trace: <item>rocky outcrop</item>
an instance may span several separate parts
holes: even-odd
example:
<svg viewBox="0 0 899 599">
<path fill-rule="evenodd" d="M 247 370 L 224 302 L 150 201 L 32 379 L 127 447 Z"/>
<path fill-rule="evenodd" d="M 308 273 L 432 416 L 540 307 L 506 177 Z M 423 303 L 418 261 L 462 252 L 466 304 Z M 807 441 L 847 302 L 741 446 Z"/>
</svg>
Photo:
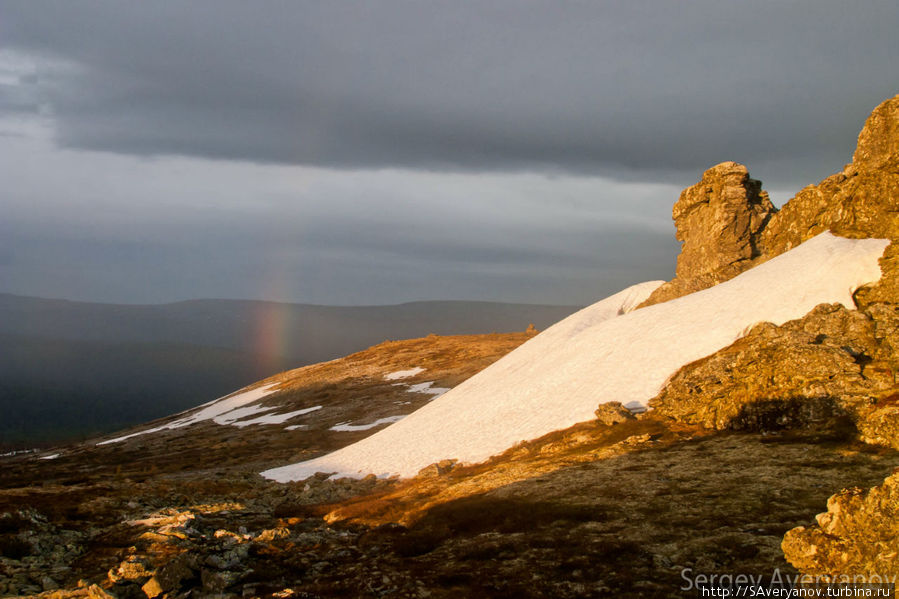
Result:
<svg viewBox="0 0 899 599">
<path fill-rule="evenodd" d="M 754 259 L 761 255 L 758 243 L 760 234 L 768 221 L 776 211 L 760 181 L 750 178 L 746 166 L 733 162 L 724 162 L 706 170 L 700 181 L 682 192 L 672 211 L 676 229 L 676 238 L 683 243 L 677 262 L 676 278 L 655 291 L 645 304 L 657 303 L 709 287 L 733 277 L 751 267 Z"/>
<path fill-rule="evenodd" d="M 716 428 L 758 428 L 792 420 L 801 426 L 843 415 L 851 417 L 863 439 L 899 448 L 899 409 L 886 399 L 896 393 L 899 347 L 899 244 L 890 244 L 880 261 L 882 280 L 855 293 L 858 312 L 835 306 L 821 306 L 802 319 L 778 327 L 769 323 L 758 326 L 733 345 L 681 369 L 651 404 L 659 413 L 675 419 Z M 852 165 L 818 184 L 806 188 L 774 215 L 766 206 L 766 196 L 740 165 L 725 163 L 707 171 L 700 183 L 684 191 L 674 210 L 679 239 L 684 240 L 684 249 L 678 260 L 677 277 L 659 290 L 648 303 L 708 286 L 786 251 L 827 229 L 844 236 L 899 239 L 899 95 L 877 106 L 861 131 Z M 741 232 L 741 244 L 722 236 L 721 231 Z M 693 241 L 706 243 L 707 252 L 693 246 Z M 731 206 L 730 210 L 712 209 L 716 206 Z"/>
<path fill-rule="evenodd" d="M 726 349 L 682 367 L 650 403 L 657 416 L 716 429 L 768 430 L 782 428 L 822 428 L 857 435 L 862 441 L 899 448 L 899 243 L 890 244 L 880 261 L 882 276 L 877 283 L 855 291 L 856 311 L 837 305 L 821 305 L 802 318 L 779 326 L 762 322 Z M 733 185 L 721 187 L 725 179 L 737 180 L 736 164 L 725 163 L 707 171 L 700 183 L 684 191 L 674 210 L 678 236 L 684 243 L 675 279 L 658 290 L 644 305 L 670 299 L 722 282 L 827 230 L 845 237 L 899 239 L 899 100 L 897 96 L 879 105 L 864 124 L 851 165 L 817 184 L 804 188 L 776 214 L 752 200 L 755 184 L 744 186 L 743 198 Z M 782 546 L 788 560 L 803 573 L 838 581 L 847 576 L 899 576 L 899 517 L 899 474 L 895 474 L 870 492 L 848 488 L 832 496 L 814 528 L 798 527 L 787 533 Z M 741 231 L 742 243 L 731 243 L 720 231 Z M 717 203 L 736 207 L 730 211 L 716 212 L 710 208 Z M 740 201 L 728 203 L 719 199 L 729 194 Z M 693 241 L 704 243 L 705 252 L 693 246 Z"/>
<path fill-rule="evenodd" d="M 715 428 L 762 428 L 788 424 L 804 426 L 835 422 L 849 416 L 865 440 L 899 447 L 898 408 L 883 398 L 894 395 L 899 364 L 899 244 L 891 244 L 880 261 L 882 277 L 878 283 L 858 290 L 854 296 L 860 311 L 851 311 L 839 306 L 821 306 L 804 318 L 778 327 L 768 323 L 756 327 L 733 345 L 681 369 L 651 403 L 658 413 L 678 420 Z M 658 290 L 647 303 L 675 297 L 720 282 L 785 251 L 828 229 L 843 236 L 899 239 L 899 95 L 881 104 L 870 116 L 860 134 L 853 162 L 842 172 L 804 189 L 775 214 L 758 182 L 749 179 L 745 168 L 726 162 L 707 171 L 700 183 L 684 191 L 673 210 L 679 238 L 684 241 L 675 279 Z M 742 235 L 740 242 L 731 239 L 730 233 Z"/>
<path fill-rule="evenodd" d="M 899 332 L 899 317 L 896 306 L 879 304 L 866 311 L 849 310 L 838 304 L 819 306 L 803 318 L 777 326 L 767 322 L 758 325 L 729 347 L 686 366 L 675 374 L 660 394 L 649 403 L 657 413 L 679 421 L 717 429 L 766 430 L 781 428 L 816 427 L 830 428 L 854 425 L 868 438 L 899 447 L 899 437 L 887 438 L 894 420 L 891 406 L 879 405 L 876 398 L 891 396 L 895 389 L 899 355 L 893 348 Z"/>
<path fill-rule="evenodd" d="M 845 237 L 899 239 L 899 95 L 878 106 L 867 120 L 859 136 L 853 159 L 842 171 L 802 190 L 778 211 L 771 206 L 759 183 L 749 178 L 745 168 L 735 163 L 723 163 L 706 171 L 698 184 L 684 190 L 673 211 L 678 239 L 685 243 L 678 259 L 675 279 L 659 288 L 643 305 L 649 305 L 676 298 L 727 280 L 760 263 L 785 252 L 826 230 Z M 868 301 L 884 301 L 890 298 L 899 299 L 899 273 L 892 267 L 899 250 L 892 251 L 881 285 L 887 287 L 870 297 Z M 731 239 L 731 233 L 743 236 L 738 240 Z"/>
<path fill-rule="evenodd" d="M 887 577 L 894 581 L 899 572 L 899 474 L 893 474 L 881 485 L 866 492 L 858 488 L 846 489 L 832 496 L 827 503 L 827 511 L 817 516 L 817 526 L 794 528 L 786 533 L 781 547 L 788 561 L 805 574 L 840 581 L 844 576 L 862 577 L 854 580 L 880 582 Z"/>
<path fill-rule="evenodd" d="M 762 235 L 761 242 L 768 256 L 777 255 L 828 229 L 837 234 L 848 237 L 875 237 L 896 239 L 899 235 L 899 95 L 878 106 L 869 117 L 859 135 L 853 162 L 845 167 L 842 173 L 834 174 L 818 184 L 807 187 L 783 207 L 781 213 L 769 223 Z"/>
</svg>

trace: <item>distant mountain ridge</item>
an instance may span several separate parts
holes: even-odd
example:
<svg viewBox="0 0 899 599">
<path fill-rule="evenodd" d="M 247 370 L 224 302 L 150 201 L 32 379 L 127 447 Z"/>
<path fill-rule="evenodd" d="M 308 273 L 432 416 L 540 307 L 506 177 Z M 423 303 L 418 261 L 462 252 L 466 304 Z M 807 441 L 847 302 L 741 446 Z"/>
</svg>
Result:
<svg viewBox="0 0 899 599">
<path fill-rule="evenodd" d="M 296 366 L 339 357 L 388 339 L 414 338 L 432 333 L 442 335 L 521 331 L 532 323 L 539 329 L 545 328 L 581 307 L 466 301 L 424 301 L 382 306 L 334 306 L 282 303 L 252 300 L 192 300 L 163 304 L 139 305 L 94 303 L 40 298 L 0 293 L 0 333 L 88 341 L 155 343 L 170 342 L 220 347 L 255 353 L 269 353 L 297 362 Z M 278 346 L 260 347 L 259 335 L 277 326 Z"/>
</svg>

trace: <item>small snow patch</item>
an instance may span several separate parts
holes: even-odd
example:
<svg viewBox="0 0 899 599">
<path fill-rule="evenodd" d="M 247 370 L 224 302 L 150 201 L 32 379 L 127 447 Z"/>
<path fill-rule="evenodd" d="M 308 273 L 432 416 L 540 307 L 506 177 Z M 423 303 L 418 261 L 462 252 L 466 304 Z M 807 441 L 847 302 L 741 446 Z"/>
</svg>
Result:
<svg viewBox="0 0 899 599">
<path fill-rule="evenodd" d="M 225 425 L 232 424 L 236 426 L 241 426 L 246 422 L 243 419 L 254 415 L 271 411 L 277 408 L 274 406 L 266 406 L 254 405 L 234 409 L 212 419 L 216 424 Z"/>
<path fill-rule="evenodd" d="M 285 430 L 290 431 L 292 431 L 307 427 L 307 425 L 300 424 L 298 425 L 292 425 L 285 427 Z"/>
<path fill-rule="evenodd" d="M 314 407 L 297 410 L 280 414 L 266 414 L 250 420 L 243 420 L 231 423 L 235 426 L 242 427 L 260 424 L 281 424 L 289 420 L 294 417 L 316 411 L 324 407 L 320 405 Z M 292 430 L 289 426 L 287 430 Z"/>
<path fill-rule="evenodd" d="M 275 409 L 275 407 L 252 406 L 244 407 L 251 403 L 275 392 L 275 388 L 281 383 L 274 383 L 267 386 L 259 387 L 227 396 L 202 405 L 198 410 L 170 423 L 157 427 L 151 428 L 97 443 L 98 446 L 116 443 L 138 436 L 166 430 L 177 429 L 208 420 L 212 420 L 218 424 L 232 424 L 241 419 L 251 415 Z"/>
<path fill-rule="evenodd" d="M 26 449 L 24 450 L 16 450 L 0 454 L 0 457 L 10 457 L 18 455 L 35 453 L 39 450 L 35 449 Z"/>
<path fill-rule="evenodd" d="M 407 392 L 414 393 L 419 393 L 431 395 L 437 397 L 451 390 L 449 388 L 437 387 L 432 387 L 435 381 L 431 381 L 410 385 L 408 385 Z"/>
<path fill-rule="evenodd" d="M 55 453 L 53 454 L 47 455 L 39 457 L 38 459 L 45 460 L 52 460 L 57 458 L 61 455 L 59 453 Z"/>
<path fill-rule="evenodd" d="M 382 418 L 368 424 L 356 425 L 352 425 L 345 423 L 341 423 L 330 428 L 330 430 L 335 431 L 351 432 L 354 431 L 368 430 L 383 424 L 390 423 L 394 423 L 405 418 L 406 415 L 398 415 L 394 416 Z"/>
<path fill-rule="evenodd" d="M 425 369 L 421 367 L 416 367 L 411 369 L 397 371 L 384 375 L 384 380 L 398 380 L 402 379 L 409 378 L 418 374 L 425 371 Z"/>
</svg>

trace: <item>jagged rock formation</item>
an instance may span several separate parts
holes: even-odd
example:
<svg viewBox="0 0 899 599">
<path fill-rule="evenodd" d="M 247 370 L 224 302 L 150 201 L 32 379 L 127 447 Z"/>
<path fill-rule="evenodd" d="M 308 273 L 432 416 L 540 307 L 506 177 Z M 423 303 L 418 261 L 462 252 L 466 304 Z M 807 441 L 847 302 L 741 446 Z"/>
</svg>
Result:
<svg viewBox="0 0 899 599">
<path fill-rule="evenodd" d="M 858 290 L 854 296 L 860 311 L 850 311 L 838 306 L 820 306 L 803 318 L 778 327 L 764 322 L 727 348 L 682 368 L 650 404 L 660 413 L 674 419 L 715 428 L 762 428 L 776 426 L 834 424 L 841 416 L 850 418 L 865 440 L 899 448 L 899 411 L 888 398 L 894 394 L 899 360 L 899 244 L 891 244 L 880 261 L 882 277 L 878 283 Z M 678 259 L 677 278 L 664 286 L 668 295 L 705 287 L 711 279 L 745 269 L 786 251 L 827 229 L 844 236 L 899 239 L 899 95 L 879 105 L 862 129 L 852 165 L 816 185 L 805 188 L 778 213 L 758 217 L 761 229 L 744 229 L 744 244 L 715 245 L 724 248 L 717 260 L 685 246 L 695 258 Z M 701 183 L 686 190 L 674 208 L 680 237 L 688 241 L 694 235 L 683 226 L 700 226 L 699 238 L 742 217 L 742 222 L 751 222 L 752 193 L 745 193 L 746 202 L 734 202 L 743 211 L 724 214 L 720 223 L 692 222 L 676 216 L 709 182 L 722 181 L 722 173 L 746 172 L 730 162 L 708 170 Z M 739 246 L 745 259 L 732 250 Z M 648 302 L 664 298 L 652 296 Z M 747 190 L 760 188 L 754 183 Z"/>
<path fill-rule="evenodd" d="M 677 260 L 676 278 L 655 291 L 646 303 L 650 304 L 665 301 L 703 289 L 734 277 L 754 265 L 753 260 L 761 254 L 758 246 L 759 236 L 768 220 L 777 212 L 759 181 L 750 178 L 746 166 L 733 162 L 724 162 L 707 170 L 698 183 L 684 190 L 675 204 L 672 213 L 676 228 L 676 238 L 684 244 Z"/>
<path fill-rule="evenodd" d="M 846 489 L 830 497 L 827 503 L 827 511 L 817 516 L 817 528 L 797 527 L 787 532 L 781 545 L 788 560 L 806 574 L 829 578 L 836 581 L 848 575 L 863 577 L 859 580 L 879 582 L 888 577 L 893 580 L 899 575 L 899 516 L 899 474 L 893 474 L 881 485 L 866 492 L 858 488 Z"/>
<path fill-rule="evenodd" d="M 795 198 L 786 204 L 777 219 L 772 219 L 762 235 L 762 244 L 767 255 L 777 255 L 827 229 L 845 237 L 873 237 L 896 238 L 899 233 L 899 95 L 878 106 L 867 120 L 859 136 L 852 163 L 846 166 L 842 173 L 834 174 L 816 185 L 809 186 L 800 191 Z"/>
<path fill-rule="evenodd" d="M 880 104 L 868 118 L 860 134 L 853 160 L 844 170 L 802 190 L 776 213 L 758 183 L 750 179 L 745 168 L 735 163 L 723 163 L 707 171 L 700 182 L 684 191 L 673 209 L 678 237 L 684 244 L 674 279 L 655 292 L 643 305 L 650 305 L 685 295 L 727 280 L 760 263 L 785 252 L 826 230 L 845 237 L 899 239 L 899 95 Z M 880 290 L 864 298 L 867 303 L 899 298 L 899 275 L 893 267 L 898 251 L 894 249 L 884 259 L 884 276 Z M 740 243 L 730 240 L 731 231 L 745 235 Z M 747 179 L 741 193 L 737 179 L 743 176 Z M 714 209 L 715 205 L 728 206 L 729 210 Z M 707 252 L 695 248 L 704 243 Z M 709 256 L 710 252 L 720 252 L 717 258 Z"/>
</svg>

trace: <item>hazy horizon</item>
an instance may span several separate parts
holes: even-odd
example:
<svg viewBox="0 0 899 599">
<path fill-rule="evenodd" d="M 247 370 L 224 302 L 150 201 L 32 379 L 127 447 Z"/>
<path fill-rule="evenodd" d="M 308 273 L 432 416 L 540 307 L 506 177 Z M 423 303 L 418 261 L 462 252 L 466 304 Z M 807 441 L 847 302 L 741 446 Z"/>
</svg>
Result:
<svg viewBox="0 0 899 599">
<path fill-rule="evenodd" d="M 412 300 L 393 303 L 377 304 L 315 304 L 300 302 L 282 301 L 253 298 L 229 298 L 195 297 L 148 303 L 138 302 L 112 302 L 92 301 L 63 297 L 38 296 L 8 292 L 0 290 L 0 296 L 9 296 L 46 301 L 129 306 L 159 306 L 183 303 L 198 302 L 245 302 L 268 303 L 333 308 L 368 308 L 401 306 L 406 304 L 427 303 L 478 303 L 537 306 L 578 307 L 582 304 L 553 304 L 522 302 L 508 302 L 484 300 L 449 299 L 434 299 Z"/>
</svg>

